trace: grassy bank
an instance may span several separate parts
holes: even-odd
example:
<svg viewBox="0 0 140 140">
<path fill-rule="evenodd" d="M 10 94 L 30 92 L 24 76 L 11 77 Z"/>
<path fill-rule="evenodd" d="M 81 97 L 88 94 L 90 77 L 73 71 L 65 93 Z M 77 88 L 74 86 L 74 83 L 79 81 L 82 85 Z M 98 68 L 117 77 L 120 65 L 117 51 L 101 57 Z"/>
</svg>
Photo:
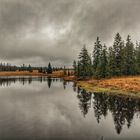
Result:
<svg viewBox="0 0 140 140">
<path fill-rule="evenodd" d="M 140 98 L 140 76 L 136 76 L 132 77 L 126 77 L 114 78 L 108 79 L 96 80 L 92 79 L 87 81 L 77 81 L 77 85 L 86 90 L 92 92 L 107 92 L 113 94 L 124 95 L 135 96 L 139 96 Z"/>
</svg>

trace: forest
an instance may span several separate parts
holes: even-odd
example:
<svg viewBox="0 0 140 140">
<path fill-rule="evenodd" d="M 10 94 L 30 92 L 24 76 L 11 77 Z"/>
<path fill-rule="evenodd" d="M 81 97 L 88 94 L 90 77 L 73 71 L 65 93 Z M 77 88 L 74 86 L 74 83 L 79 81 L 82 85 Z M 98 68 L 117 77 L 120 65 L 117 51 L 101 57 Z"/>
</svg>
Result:
<svg viewBox="0 0 140 140">
<path fill-rule="evenodd" d="M 76 76 L 80 79 L 85 79 L 91 77 L 93 77 L 97 79 L 107 78 L 114 77 L 139 75 L 140 73 L 140 43 L 136 42 L 135 44 L 131 39 L 131 37 L 132 36 L 128 35 L 126 41 L 124 41 L 119 33 L 117 33 L 114 38 L 114 41 L 112 46 L 107 46 L 101 42 L 99 37 L 98 36 L 94 44 L 93 49 L 92 55 L 90 55 L 85 45 L 83 47 L 79 55 L 78 60 L 73 62 L 73 66 L 75 73 Z"/>
</svg>

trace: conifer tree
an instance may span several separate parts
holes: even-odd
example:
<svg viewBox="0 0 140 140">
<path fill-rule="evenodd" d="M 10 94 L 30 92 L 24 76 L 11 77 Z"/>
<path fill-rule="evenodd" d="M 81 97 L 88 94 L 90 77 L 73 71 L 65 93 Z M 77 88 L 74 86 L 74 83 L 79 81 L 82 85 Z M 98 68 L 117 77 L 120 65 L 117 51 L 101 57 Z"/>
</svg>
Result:
<svg viewBox="0 0 140 140">
<path fill-rule="evenodd" d="M 81 51 L 79 55 L 78 70 L 78 75 L 84 78 L 88 76 L 91 76 L 92 74 L 92 68 L 91 59 L 85 46 L 84 46 Z"/>
<path fill-rule="evenodd" d="M 113 62 L 114 60 L 115 66 L 114 73 L 117 77 L 118 76 L 122 75 L 123 59 L 123 52 L 124 44 L 121 37 L 119 33 L 117 33 L 114 40 L 113 48 L 114 54 L 115 56 Z"/>
<path fill-rule="evenodd" d="M 112 47 L 109 47 L 108 60 L 108 69 L 109 77 L 111 77 L 115 75 L 115 67 L 116 69 L 115 62 L 115 54 Z"/>
<path fill-rule="evenodd" d="M 48 65 L 47 72 L 48 74 L 52 74 L 53 71 L 52 68 L 50 61 Z"/>
<path fill-rule="evenodd" d="M 29 63 L 28 70 L 29 72 L 33 72 L 33 70 L 30 64 Z"/>
<path fill-rule="evenodd" d="M 77 65 L 77 77 L 80 77 L 80 70 L 81 72 L 80 66 L 80 62 L 78 60 Z"/>
<path fill-rule="evenodd" d="M 74 59 L 73 63 L 74 75 L 77 76 L 77 65 L 75 60 Z"/>
<path fill-rule="evenodd" d="M 136 62 L 137 70 L 137 74 L 140 74 L 140 43 L 139 45 L 136 49 Z"/>
<path fill-rule="evenodd" d="M 67 75 L 66 69 L 65 65 L 63 71 L 64 75 Z"/>
<path fill-rule="evenodd" d="M 95 74 L 94 76 L 96 76 L 94 77 L 98 79 L 107 77 L 108 74 L 106 73 L 108 73 L 107 68 L 108 61 L 107 58 L 107 48 L 105 44 L 102 48 L 101 52 L 100 53 L 99 62 L 96 69 Z"/>
<path fill-rule="evenodd" d="M 126 44 L 124 52 L 125 52 L 124 57 L 124 74 L 127 75 L 134 75 L 136 72 L 136 66 L 135 63 L 136 65 L 135 52 L 134 54 L 135 50 L 134 49 L 134 45 L 131 41 L 130 35 L 127 36 Z"/>
<path fill-rule="evenodd" d="M 96 76 L 97 70 L 99 64 L 100 58 L 102 47 L 101 43 L 100 42 L 99 38 L 98 36 L 94 45 L 93 54 L 93 70 L 94 76 Z"/>
</svg>

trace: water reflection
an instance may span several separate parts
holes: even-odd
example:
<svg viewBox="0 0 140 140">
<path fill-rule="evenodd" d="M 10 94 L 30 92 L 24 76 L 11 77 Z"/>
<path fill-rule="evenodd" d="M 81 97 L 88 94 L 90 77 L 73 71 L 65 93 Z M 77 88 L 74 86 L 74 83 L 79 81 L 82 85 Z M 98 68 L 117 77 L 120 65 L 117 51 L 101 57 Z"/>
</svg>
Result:
<svg viewBox="0 0 140 140">
<path fill-rule="evenodd" d="M 14 83 L 18 82 L 21 83 L 23 85 L 28 84 L 32 84 L 32 82 L 36 81 L 42 83 L 43 82 L 47 82 L 48 83 L 48 87 L 50 88 L 53 80 L 53 82 L 57 82 L 58 80 L 62 81 L 61 80 L 57 78 L 53 78 L 41 77 L 35 77 L 23 76 L 25 77 L 19 76 L 21 77 L 0 77 L 0 86 L 11 86 L 12 83 L 16 84 Z"/>
<path fill-rule="evenodd" d="M 124 97 L 116 96 L 109 95 L 105 93 L 89 93 L 84 90 L 80 90 L 78 87 L 77 92 L 77 97 L 79 101 L 79 103 L 80 109 L 83 114 L 84 118 L 88 112 L 89 108 L 93 107 L 94 113 L 98 123 L 100 123 L 100 121 L 101 119 L 106 117 L 109 111 L 110 112 L 111 112 L 113 119 L 115 127 L 117 134 L 120 134 L 124 125 L 127 125 L 127 128 L 130 128 L 134 115 L 138 115 L 136 116 L 139 117 L 140 111 L 140 99 L 136 99 L 128 97 Z"/>
<path fill-rule="evenodd" d="M 76 101 L 78 98 L 78 105 L 80 110 L 83 117 L 81 118 L 86 119 L 87 114 L 91 111 L 95 112 L 94 113 L 93 119 L 95 118 L 98 124 L 102 123 L 101 122 L 101 120 L 103 120 L 109 116 L 109 114 L 111 114 L 115 128 L 117 134 L 120 134 L 124 126 L 127 126 L 128 130 L 130 128 L 135 117 L 139 118 L 140 114 L 140 99 L 137 99 L 128 97 L 124 97 L 109 95 L 105 93 L 94 93 L 86 92 L 86 90 L 83 90 L 78 87 L 77 88 L 75 83 L 73 83 L 72 87 L 74 92 L 77 92 L 77 96 Z M 42 83 L 46 82 L 46 87 L 51 88 L 54 82 L 61 83 L 63 88 L 66 90 L 61 89 L 65 92 L 67 92 L 66 87 L 67 89 L 67 85 L 70 89 L 68 82 L 61 80 L 63 79 L 53 78 L 53 79 L 45 77 L 30 77 L 26 76 L 28 77 L 0 77 L 0 86 L 11 86 L 12 82 L 14 84 L 18 82 L 19 83 L 23 85 L 31 84 L 36 81 Z M 71 103 L 70 106 L 67 102 L 68 105 L 65 106 L 69 106 L 73 107 Z M 54 95 L 50 94 L 54 97 L 56 96 L 53 94 Z M 64 100 L 63 96 L 62 95 L 62 100 Z M 60 85 L 56 88 L 58 89 Z M 55 92 L 54 90 L 51 91 Z M 55 95 L 58 96 L 58 94 Z M 73 99 L 72 97 L 71 101 Z M 60 99 L 60 94 L 59 97 Z"/>
<path fill-rule="evenodd" d="M 50 78 L 47 79 L 48 85 L 49 89 L 51 87 L 52 79 Z M 53 83 L 54 81 L 56 79 L 53 79 Z"/>
<path fill-rule="evenodd" d="M 82 112 L 84 117 L 85 117 L 88 112 L 89 108 L 91 108 L 91 98 L 92 100 L 91 95 L 93 94 L 89 94 L 85 91 L 87 90 L 82 90 L 80 93 L 78 90 L 78 93 L 77 98 L 78 98 L 80 102 L 79 101 L 79 106 Z"/>
</svg>

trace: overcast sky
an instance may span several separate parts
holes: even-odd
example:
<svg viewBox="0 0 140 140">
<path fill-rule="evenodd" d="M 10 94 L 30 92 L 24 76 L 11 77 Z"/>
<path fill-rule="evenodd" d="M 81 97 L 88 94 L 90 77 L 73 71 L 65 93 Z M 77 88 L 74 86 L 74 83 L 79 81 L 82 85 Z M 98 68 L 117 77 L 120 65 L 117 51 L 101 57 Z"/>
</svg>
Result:
<svg viewBox="0 0 140 140">
<path fill-rule="evenodd" d="M 18 65 L 21 64 L 44 65 L 48 65 L 49 60 L 55 65 L 72 65 L 72 61 L 77 57 L 79 52 L 85 43 L 91 54 L 91 51 L 97 36 L 101 36 L 100 37 L 103 43 L 109 45 L 113 42 L 113 38 L 116 33 L 119 32 L 125 40 L 128 34 L 130 34 L 134 41 L 140 40 L 140 19 L 139 15 L 140 11 L 140 0 L 0 0 L 0 61 L 7 62 Z"/>
</svg>

